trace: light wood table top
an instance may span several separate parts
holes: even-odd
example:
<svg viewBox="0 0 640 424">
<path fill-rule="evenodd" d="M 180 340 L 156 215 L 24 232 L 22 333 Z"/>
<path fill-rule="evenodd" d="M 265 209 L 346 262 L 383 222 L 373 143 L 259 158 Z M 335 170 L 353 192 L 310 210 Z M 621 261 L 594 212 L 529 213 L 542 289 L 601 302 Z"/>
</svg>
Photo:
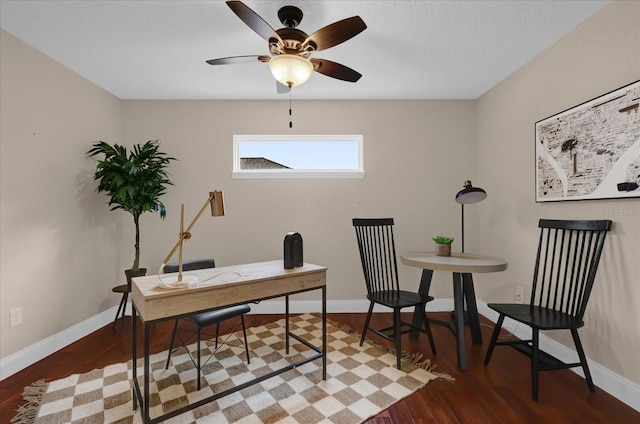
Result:
<svg viewBox="0 0 640 424">
<path fill-rule="evenodd" d="M 468 253 L 452 252 L 450 257 L 438 256 L 432 251 L 427 252 L 417 251 L 409 252 L 401 256 L 401 262 L 406 265 L 426 269 L 442 271 L 447 271 L 463 273 L 486 273 L 503 271 L 507 269 L 507 264 L 506 260 L 499 258 Z"/>
<path fill-rule="evenodd" d="M 198 276 L 199 284 L 189 288 L 166 289 L 159 287 L 160 279 L 173 274 L 143 276 L 132 278 L 132 300 L 139 314 L 144 321 L 161 319 L 183 315 L 214 308 L 253 301 L 326 286 L 326 267 L 306 263 L 300 267 L 285 269 L 282 260 L 262 262 L 182 272 L 184 276 L 193 275 Z"/>
</svg>

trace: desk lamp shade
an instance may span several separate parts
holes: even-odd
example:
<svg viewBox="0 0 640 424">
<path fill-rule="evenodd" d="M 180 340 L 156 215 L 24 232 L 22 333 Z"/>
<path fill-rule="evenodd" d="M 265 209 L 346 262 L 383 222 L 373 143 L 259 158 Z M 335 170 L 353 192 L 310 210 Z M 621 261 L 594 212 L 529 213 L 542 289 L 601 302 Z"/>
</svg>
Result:
<svg viewBox="0 0 640 424">
<path fill-rule="evenodd" d="M 464 254 L 464 204 L 470 204 L 479 202 L 483 200 L 487 197 L 486 191 L 481 188 L 477 187 L 473 187 L 470 180 L 465 180 L 464 184 L 464 188 L 456 194 L 455 201 L 461 205 L 462 212 L 461 215 L 461 231 L 462 239 L 461 249 Z"/>
<path fill-rule="evenodd" d="M 210 206 L 212 216 L 217 217 L 225 215 L 223 195 L 222 191 L 214 191 L 209 193 L 209 197 L 193 220 L 186 229 L 183 229 L 184 219 L 184 203 L 181 207 L 180 228 L 179 239 L 160 267 L 160 273 L 163 273 L 164 268 L 176 251 L 179 249 L 179 264 L 177 280 L 176 282 L 180 283 L 183 282 L 182 269 L 183 258 L 182 255 L 183 242 L 191 238 L 191 230 L 192 228 L 208 206 Z M 187 281 L 190 282 L 197 282 L 197 277 L 195 281 Z"/>
<path fill-rule="evenodd" d="M 211 212 L 212 216 L 215 217 L 224 216 L 225 214 L 223 195 L 221 191 L 210 192 L 210 196 Z"/>
</svg>

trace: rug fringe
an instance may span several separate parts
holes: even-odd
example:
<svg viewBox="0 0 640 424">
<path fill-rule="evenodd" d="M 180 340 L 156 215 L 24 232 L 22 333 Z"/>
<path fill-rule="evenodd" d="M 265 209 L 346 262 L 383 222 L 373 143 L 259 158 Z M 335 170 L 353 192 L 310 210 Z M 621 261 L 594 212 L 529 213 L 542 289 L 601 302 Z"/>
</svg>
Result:
<svg viewBox="0 0 640 424">
<path fill-rule="evenodd" d="M 403 363 L 407 363 L 430 372 L 437 377 L 451 382 L 455 382 L 455 378 L 448 374 L 443 372 L 435 372 L 436 364 L 433 364 L 430 359 L 426 358 L 419 352 L 413 353 L 409 353 L 405 351 L 401 351 L 401 360 Z M 384 353 L 389 353 L 395 356 L 396 354 L 394 349 L 383 346 L 375 342 L 368 338 L 365 338 L 365 342 L 368 344 Z M 329 319 L 327 319 L 327 323 L 339 329 L 348 334 L 353 334 L 349 325 L 344 323 L 339 323 Z"/>
<path fill-rule="evenodd" d="M 340 323 L 327 318 L 326 320 L 327 324 L 331 325 L 346 333 L 347 334 L 351 334 L 352 332 L 351 328 L 348 324 L 344 323 Z"/>
<path fill-rule="evenodd" d="M 17 414 L 11 419 L 10 423 L 23 424 L 30 424 L 34 422 L 39 410 L 43 397 L 46 392 L 49 383 L 44 380 L 39 380 L 24 388 L 23 393 L 23 399 L 27 402 L 17 408 Z"/>
</svg>

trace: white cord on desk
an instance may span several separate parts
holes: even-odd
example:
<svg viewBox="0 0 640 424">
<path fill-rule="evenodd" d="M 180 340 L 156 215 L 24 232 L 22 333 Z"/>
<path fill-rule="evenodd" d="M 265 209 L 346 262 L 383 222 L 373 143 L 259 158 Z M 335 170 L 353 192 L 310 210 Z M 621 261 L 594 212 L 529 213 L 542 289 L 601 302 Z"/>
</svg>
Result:
<svg viewBox="0 0 640 424">
<path fill-rule="evenodd" d="M 170 289 L 193 288 L 205 285 L 204 283 L 208 282 L 216 278 L 226 274 L 233 274 L 240 278 L 241 274 L 235 271 L 223 271 L 205 279 L 201 281 L 199 281 L 197 276 L 189 275 L 185 277 L 195 277 L 195 280 L 191 279 L 190 281 L 174 282 L 167 282 L 160 277 L 160 273 L 158 274 L 159 284 L 159 288 Z M 164 268 L 165 264 L 163 264 L 160 269 L 161 272 Z"/>
</svg>

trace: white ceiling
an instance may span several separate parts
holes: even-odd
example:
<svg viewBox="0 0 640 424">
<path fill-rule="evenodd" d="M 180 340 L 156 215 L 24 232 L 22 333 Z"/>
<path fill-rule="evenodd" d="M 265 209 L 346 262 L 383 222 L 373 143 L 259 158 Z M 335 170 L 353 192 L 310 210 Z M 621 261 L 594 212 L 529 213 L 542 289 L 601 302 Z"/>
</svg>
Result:
<svg viewBox="0 0 640 424">
<path fill-rule="evenodd" d="M 326 25 L 358 14 L 368 26 L 364 32 L 342 44 L 312 55 L 343 64 L 364 74 L 357 83 L 344 82 L 315 73 L 307 83 L 293 89 L 294 99 L 475 99 L 558 40 L 607 4 L 610 0 L 566 1 L 521 0 L 479 1 L 355 1 L 245 0 L 246 4 L 277 30 L 281 25 L 276 14 L 280 7 L 290 4 L 300 7 L 305 14 L 299 28 L 310 34 Z M 267 43 L 240 20 L 222 0 L 114 0 L 0 0 L 0 27 L 121 99 L 279 99 L 274 81 L 265 63 L 213 66 L 204 63 L 208 59 L 230 56 L 268 54 Z"/>
</svg>

